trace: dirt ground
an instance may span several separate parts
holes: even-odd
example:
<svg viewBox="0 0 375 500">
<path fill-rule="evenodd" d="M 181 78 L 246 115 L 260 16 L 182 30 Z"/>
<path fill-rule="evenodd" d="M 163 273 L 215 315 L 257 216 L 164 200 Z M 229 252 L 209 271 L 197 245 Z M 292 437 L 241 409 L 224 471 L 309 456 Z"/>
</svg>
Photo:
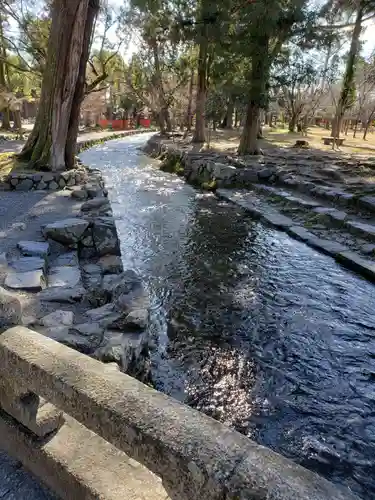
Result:
<svg viewBox="0 0 375 500">
<path fill-rule="evenodd" d="M 301 133 L 291 133 L 286 129 L 271 129 L 268 127 L 264 127 L 263 132 L 265 140 L 261 140 L 261 146 L 264 151 L 277 147 L 286 148 L 293 146 L 298 139 L 304 139 L 309 142 L 311 149 L 316 149 L 327 152 L 332 151 L 332 147 L 323 144 L 322 137 L 330 137 L 330 131 L 319 127 L 309 127 L 307 137 L 302 137 Z M 336 153 L 342 153 L 343 155 L 352 154 L 356 155 L 361 154 L 375 156 L 375 132 L 369 132 L 365 141 L 362 138 L 363 132 L 357 131 L 357 137 L 353 139 L 353 131 L 349 130 L 348 135 L 341 135 L 344 139 L 344 143 Z M 234 153 L 238 146 L 241 132 L 241 128 L 234 130 L 226 130 L 208 131 L 208 143 L 212 149 Z"/>
</svg>

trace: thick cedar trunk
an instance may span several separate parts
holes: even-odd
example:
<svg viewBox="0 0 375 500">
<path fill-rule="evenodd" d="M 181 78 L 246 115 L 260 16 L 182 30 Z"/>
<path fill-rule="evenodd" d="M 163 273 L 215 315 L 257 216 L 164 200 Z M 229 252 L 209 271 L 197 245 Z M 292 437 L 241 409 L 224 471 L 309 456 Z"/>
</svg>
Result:
<svg viewBox="0 0 375 500">
<path fill-rule="evenodd" d="M 66 168 L 70 169 L 75 166 L 75 158 L 77 146 L 77 138 L 79 127 L 80 108 L 85 96 L 86 78 L 86 68 L 90 50 L 92 34 L 96 17 L 98 13 L 99 5 L 99 1 L 91 1 L 89 4 L 85 27 L 85 31 L 79 68 L 79 73 L 76 85 L 75 93 L 73 99 L 66 144 L 65 153 L 65 160 Z"/>
<path fill-rule="evenodd" d="M 5 44 L 3 36 L 3 20 L 0 14 L 0 53 L 2 60 L 0 60 L 0 91 L 2 90 L 7 91 L 6 70 L 5 65 L 6 53 Z M 10 124 L 9 108 L 4 108 L 2 111 L 2 123 L 1 128 L 5 130 L 10 130 L 11 127 Z"/>
<path fill-rule="evenodd" d="M 190 132 L 192 127 L 193 115 L 193 92 L 194 82 L 195 70 L 191 69 L 189 88 L 188 103 L 186 121 L 186 127 L 188 132 Z"/>
<path fill-rule="evenodd" d="M 269 37 L 265 35 L 259 39 L 259 44 L 254 51 L 252 55 L 252 66 L 249 84 L 250 84 L 249 99 L 247 107 L 246 118 L 238 150 L 239 155 L 251 155 L 262 154 L 258 144 L 258 136 L 260 128 L 260 118 L 261 110 L 264 109 L 266 102 L 266 92 L 269 74 L 269 60 L 268 55 Z"/>
<path fill-rule="evenodd" d="M 81 94 L 84 80 L 85 63 L 83 70 L 82 62 L 84 43 L 87 38 L 91 40 L 91 32 L 88 32 L 89 24 L 89 3 L 95 11 L 98 7 L 98 0 L 54 0 L 52 8 L 52 23 L 49 37 L 46 69 L 43 78 L 40 104 L 34 128 L 20 156 L 36 168 L 53 170 L 64 169 L 66 165 L 66 159 L 71 167 L 75 147 Z"/>
<path fill-rule="evenodd" d="M 332 124 L 331 137 L 339 138 L 345 111 L 352 105 L 351 101 L 352 97 L 351 95 L 354 84 L 355 70 L 355 65 L 360 49 L 360 37 L 362 25 L 362 21 L 364 10 L 363 0 L 361 0 L 357 11 L 354 29 L 352 35 L 351 44 L 348 56 L 344 78 L 343 85 L 337 107 L 335 117 Z"/>
<path fill-rule="evenodd" d="M 199 45 L 198 72 L 198 82 L 196 100 L 196 118 L 195 129 L 192 142 L 197 143 L 202 143 L 206 141 L 205 124 L 206 126 L 205 113 L 207 90 L 207 69 L 208 47 L 208 31 L 207 24 L 204 24 L 202 30 L 202 34 Z"/>
</svg>

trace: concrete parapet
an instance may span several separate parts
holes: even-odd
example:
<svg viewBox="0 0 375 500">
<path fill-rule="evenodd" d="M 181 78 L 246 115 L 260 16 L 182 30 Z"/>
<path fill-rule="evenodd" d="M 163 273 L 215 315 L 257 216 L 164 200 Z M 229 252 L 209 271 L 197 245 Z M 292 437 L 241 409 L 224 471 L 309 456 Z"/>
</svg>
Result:
<svg viewBox="0 0 375 500">
<path fill-rule="evenodd" d="M 27 380 L 29 388 L 60 408 L 93 432 L 145 466 L 162 479 L 163 484 L 172 500 L 246 500 L 298 500 L 353 500 L 357 497 L 346 490 L 338 489 L 326 480 L 247 438 L 216 421 L 144 385 L 138 381 L 117 371 L 105 369 L 101 363 L 26 328 L 14 327 L 0 337 L 0 376 Z M 62 447 L 69 447 L 69 443 L 60 442 Z M 92 498 L 78 495 L 73 498 Z M 101 453 L 93 448 L 93 454 Z"/>
</svg>

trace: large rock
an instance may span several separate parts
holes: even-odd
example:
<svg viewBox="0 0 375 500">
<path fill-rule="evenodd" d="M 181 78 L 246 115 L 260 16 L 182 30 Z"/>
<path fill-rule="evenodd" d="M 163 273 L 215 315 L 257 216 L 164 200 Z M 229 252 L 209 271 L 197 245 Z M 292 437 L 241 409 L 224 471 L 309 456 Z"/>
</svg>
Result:
<svg viewBox="0 0 375 500">
<path fill-rule="evenodd" d="M 234 179 L 237 171 L 236 167 L 229 165 L 219 163 L 215 163 L 212 171 L 214 178 L 218 179 L 219 180 L 224 180 L 228 181 L 229 180 Z"/>
<path fill-rule="evenodd" d="M 8 273 L 5 280 L 5 285 L 10 288 L 18 290 L 23 290 L 32 292 L 36 292 L 40 291 L 45 287 L 45 283 L 44 274 L 42 270 L 36 270 L 32 271 L 18 273 L 16 272 L 12 273 Z"/>
<path fill-rule="evenodd" d="M 46 258 L 49 252 L 49 245 L 47 242 L 29 241 L 20 241 L 17 245 L 23 255 L 28 256 L 32 256 Z"/>
<path fill-rule="evenodd" d="M 99 256 L 103 256 L 107 254 L 116 255 L 121 255 L 119 241 L 115 224 L 113 217 L 99 217 L 94 220 L 92 228 L 92 234 L 95 248 Z"/>
<path fill-rule="evenodd" d="M 0 331 L 11 327 L 17 325 L 21 323 L 22 313 L 22 308 L 19 299 L 1 287 L 0 288 Z"/>
<path fill-rule="evenodd" d="M 57 310 L 40 319 L 39 323 L 43 326 L 48 327 L 70 326 L 73 324 L 74 316 L 73 312 L 69 311 Z"/>
<path fill-rule="evenodd" d="M 77 267 L 79 264 L 78 256 L 77 252 L 67 252 L 60 255 L 53 261 L 52 265 L 55 267 L 66 266 L 73 267 Z"/>
<path fill-rule="evenodd" d="M 110 330 L 106 330 L 104 333 L 103 345 L 98 349 L 97 349 L 93 355 L 95 358 L 105 363 L 114 362 L 118 364 L 124 372 L 132 371 L 139 362 L 144 352 L 147 348 L 148 341 L 148 337 L 146 333 L 128 333 L 114 332 Z"/>
<path fill-rule="evenodd" d="M 74 288 L 80 284 L 81 280 L 81 275 L 79 267 L 61 266 L 51 268 L 48 277 L 48 285 L 51 287 L 61 287 Z"/>
<path fill-rule="evenodd" d="M 89 225 L 89 222 L 83 219 L 79 218 L 68 218 L 70 219 L 65 219 L 46 226 L 43 231 L 44 236 L 58 242 L 69 246 L 76 245 L 80 240 L 85 231 Z"/>
</svg>

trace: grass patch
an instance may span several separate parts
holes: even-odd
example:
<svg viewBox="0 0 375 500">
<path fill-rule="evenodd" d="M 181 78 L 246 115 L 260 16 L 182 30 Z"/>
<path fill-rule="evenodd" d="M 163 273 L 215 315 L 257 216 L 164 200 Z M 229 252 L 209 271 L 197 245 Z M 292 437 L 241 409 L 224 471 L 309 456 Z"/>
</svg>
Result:
<svg viewBox="0 0 375 500">
<path fill-rule="evenodd" d="M 0 153 L 0 179 L 2 180 L 7 177 L 10 173 L 15 172 L 20 172 L 24 171 L 31 172 L 34 170 L 28 167 L 27 163 L 19 161 L 16 154 L 9 152 L 4 153 Z"/>
</svg>

